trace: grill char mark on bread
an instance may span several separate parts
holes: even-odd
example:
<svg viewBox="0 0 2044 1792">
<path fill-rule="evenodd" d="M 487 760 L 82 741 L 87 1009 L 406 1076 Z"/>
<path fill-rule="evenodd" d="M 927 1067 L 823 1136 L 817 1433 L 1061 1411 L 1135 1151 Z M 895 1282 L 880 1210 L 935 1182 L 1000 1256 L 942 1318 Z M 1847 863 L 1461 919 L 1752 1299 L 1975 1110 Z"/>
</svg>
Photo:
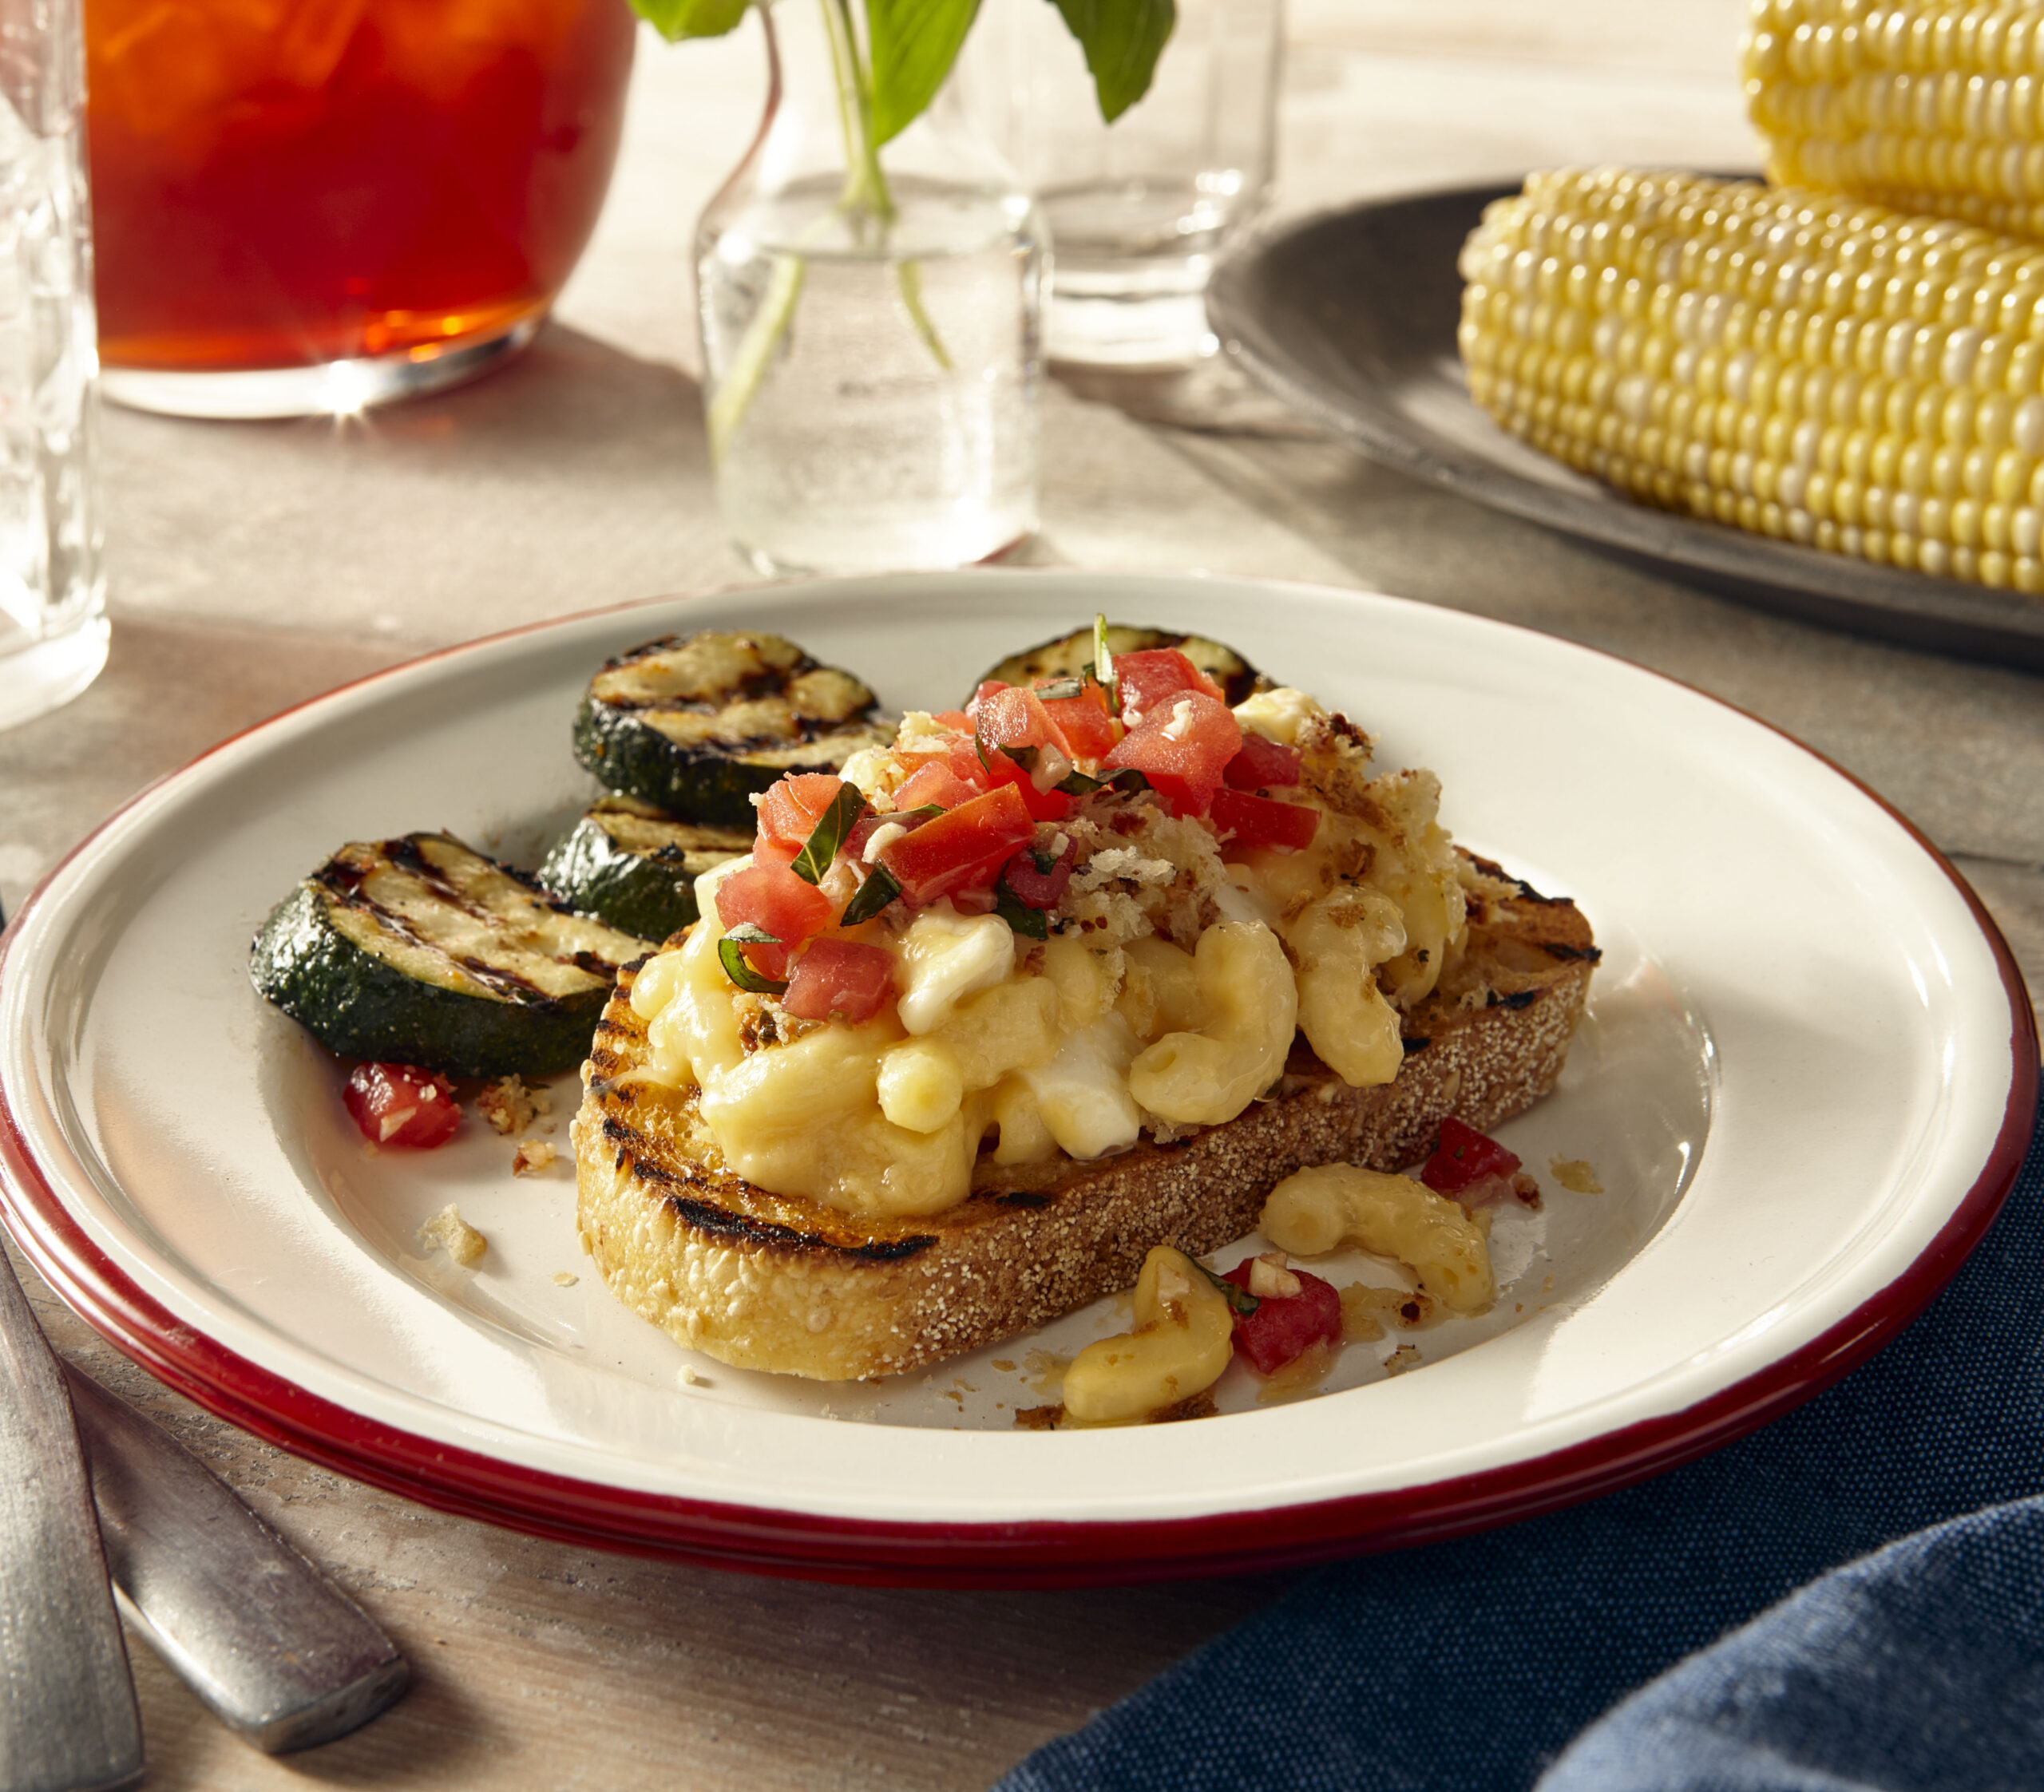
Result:
<svg viewBox="0 0 2044 1792">
<path fill-rule="evenodd" d="M 1520 888 L 1474 923 L 1459 991 L 1482 990 L 1476 1006 L 1437 993 L 1408 1015 L 1409 1057 L 1392 1085 L 1354 1090 L 1297 1042 L 1277 1092 L 1226 1124 L 1092 1161 L 1004 1167 L 982 1156 L 971 1198 L 935 1216 L 869 1217 L 763 1190 L 723 1169 L 690 1091 L 619 1081 L 644 1058 L 644 1028 L 629 1006 L 629 971 L 612 999 L 588 1065 L 589 1088 L 575 1122 L 580 1226 L 584 1244 L 615 1295 L 685 1345 L 737 1366 L 838 1380 L 907 1371 L 1028 1331 L 1104 1295 L 1132 1287 L 1148 1248 L 1163 1242 L 1200 1256 L 1254 1230 L 1269 1189 L 1298 1167 L 1342 1160 L 1394 1171 L 1425 1156 L 1449 1113 L 1483 1130 L 1524 1110 L 1553 1086 L 1582 1011 L 1597 953 L 1587 924 L 1572 903 Z"/>
</svg>

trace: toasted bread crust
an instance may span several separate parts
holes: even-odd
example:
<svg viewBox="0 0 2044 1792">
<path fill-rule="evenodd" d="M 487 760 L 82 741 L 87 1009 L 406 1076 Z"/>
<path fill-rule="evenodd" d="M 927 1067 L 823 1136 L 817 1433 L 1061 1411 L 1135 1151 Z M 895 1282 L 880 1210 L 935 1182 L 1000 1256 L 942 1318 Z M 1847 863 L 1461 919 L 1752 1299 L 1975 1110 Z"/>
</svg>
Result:
<svg viewBox="0 0 2044 1792">
<path fill-rule="evenodd" d="M 971 1196 L 957 1207 L 923 1217 L 871 1217 L 770 1193 L 713 1165 L 693 1091 L 614 1081 L 643 1062 L 646 1038 L 623 977 L 598 1029 L 574 1133 L 580 1236 L 614 1294 L 687 1346 L 736 1366 L 838 1381 L 905 1371 L 1024 1332 L 1134 1282 L 1148 1248 L 1163 1242 L 1199 1256 L 1253 1230 L 1270 1189 L 1298 1168 L 1342 1160 L 1392 1171 L 1426 1154 L 1450 1113 L 1483 1130 L 1521 1111 L 1553 1087 L 1583 1011 L 1597 953 L 1588 924 L 1571 902 L 1542 897 L 1523 885 L 1514 900 L 1473 904 L 1470 948 L 1454 992 L 1437 992 L 1406 1017 L 1406 1062 L 1392 1085 L 1352 1089 L 1299 1043 L 1277 1091 L 1226 1124 L 1093 1161 L 1004 1168 L 982 1155 Z"/>
</svg>

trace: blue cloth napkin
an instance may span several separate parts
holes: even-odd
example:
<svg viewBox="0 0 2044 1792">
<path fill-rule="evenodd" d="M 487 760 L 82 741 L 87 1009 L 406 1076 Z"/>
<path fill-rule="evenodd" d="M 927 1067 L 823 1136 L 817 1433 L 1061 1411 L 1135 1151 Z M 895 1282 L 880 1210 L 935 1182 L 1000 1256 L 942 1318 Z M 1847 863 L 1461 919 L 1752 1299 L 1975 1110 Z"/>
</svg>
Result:
<svg viewBox="0 0 2044 1792">
<path fill-rule="evenodd" d="M 1000 1792 L 1262 1787 L 1373 1792 L 1991 1792 L 2044 1788 L 2044 1114 L 2002 1216 L 1951 1284 L 1900 1338 L 1837 1386 L 1753 1436 L 1656 1480 L 1586 1505 L 1473 1537 L 1326 1567 L 1082 1730 L 1039 1749 L 1001 1782 Z"/>
</svg>

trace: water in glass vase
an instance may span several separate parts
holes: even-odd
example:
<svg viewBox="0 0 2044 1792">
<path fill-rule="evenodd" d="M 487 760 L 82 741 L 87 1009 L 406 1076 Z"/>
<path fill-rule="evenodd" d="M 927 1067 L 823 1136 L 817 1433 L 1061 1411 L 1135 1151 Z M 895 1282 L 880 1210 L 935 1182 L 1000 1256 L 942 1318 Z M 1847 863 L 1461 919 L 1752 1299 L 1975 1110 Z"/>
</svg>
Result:
<svg viewBox="0 0 2044 1792">
<path fill-rule="evenodd" d="M 1027 198 L 1000 190 L 949 186 L 906 175 L 895 180 L 887 221 L 846 209 L 829 178 L 801 182 L 754 204 L 702 249 L 699 260 L 710 427 L 720 507 L 738 543 L 763 571 L 858 571 L 967 564 L 997 553 L 1032 532 L 1036 524 L 1039 322 L 1044 258 Z"/>
</svg>

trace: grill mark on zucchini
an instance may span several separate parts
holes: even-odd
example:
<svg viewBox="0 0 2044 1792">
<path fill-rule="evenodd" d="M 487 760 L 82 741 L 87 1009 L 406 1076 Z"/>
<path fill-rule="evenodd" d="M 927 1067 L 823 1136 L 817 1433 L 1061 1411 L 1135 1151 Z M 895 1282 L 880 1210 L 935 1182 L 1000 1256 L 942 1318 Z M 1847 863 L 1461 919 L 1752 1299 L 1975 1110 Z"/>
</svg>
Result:
<svg viewBox="0 0 2044 1792">
<path fill-rule="evenodd" d="M 608 662 L 592 680 L 575 721 L 576 758 L 613 791 L 637 797 L 683 820 L 751 830 L 754 819 L 749 799 L 790 770 L 835 771 L 856 750 L 892 741 L 872 691 L 851 673 L 818 663 L 793 643 L 771 635 L 706 631 L 690 637 L 664 637 Z"/>
<path fill-rule="evenodd" d="M 650 805 L 629 797 L 609 796 L 593 805 L 571 833 L 556 845 L 538 871 L 539 883 L 570 907 L 646 940 L 664 940 L 698 919 L 695 879 L 715 865 L 751 850 L 752 829 L 711 828 L 675 819 Z"/>
<path fill-rule="evenodd" d="M 651 949 L 644 940 L 564 910 L 533 882 L 442 834 L 417 834 L 379 843 L 351 843 L 316 870 L 267 919 L 252 947 L 251 973 L 258 991 L 339 1054 L 422 1065 L 458 1075 L 549 1074 L 571 1067 L 584 1055 L 617 970 Z"/>
<path fill-rule="evenodd" d="M 380 901 L 363 888 L 374 868 L 345 864 L 339 855 L 314 875 L 314 880 L 334 893 L 346 910 L 366 924 L 361 932 L 336 918 L 336 923 L 359 949 L 389 959 L 389 953 L 378 951 L 378 934 L 393 935 L 429 960 L 436 956 L 446 959 L 478 987 L 473 992 L 463 990 L 461 979 L 441 980 L 424 965 L 419 967 L 430 979 L 461 992 L 510 1000 L 517 991 L 542 1002 L 557 999 L 537 984 L 508 969 L 499 969 L 471 955 L 450 955 L 422 932 L 407 916 Z M 420 875 L 419 880 L 435 896 L 473 916 L 477 912 L 449 887 L 430 875 Z M 390 861 L 418 875 L 426 868 L 415 855 L 390 852 Z M 386 849 L 408 845 L 405 842 L 387 842 Z"/>
<path fill-rule="evenodd" d="M 1112 655 L 1175 647 L 1221 685 L 1226 702 L 1233 707 L 1258 691 L 1274 688 L 1274 682 L 1227 645 L 1202 636 L 1114 623 L 1107 627 L 1108 649 Z M 1095 648 L 1094 631 L 1090 626 L 1012 655 L 981 675 L 980 683 L 991 679 L 1012 685 L 1029 685 L 1036 678 L 1075 675 L 1092 665 Z"/>
</svg>

